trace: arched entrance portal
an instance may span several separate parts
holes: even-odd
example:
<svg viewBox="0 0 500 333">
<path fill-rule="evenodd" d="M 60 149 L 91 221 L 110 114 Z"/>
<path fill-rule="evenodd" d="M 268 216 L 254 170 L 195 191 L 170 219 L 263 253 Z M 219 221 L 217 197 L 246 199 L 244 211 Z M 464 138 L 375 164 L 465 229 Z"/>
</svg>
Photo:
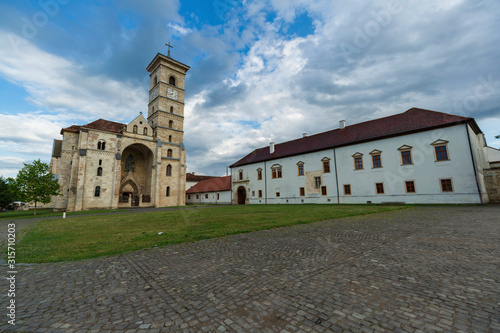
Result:
<svg viewBox="0 0 500 333">
<path fill-rule="evenodd" d="M 120 197 L 119 202 L 120 206 L 139 206 L 143 204 L 148 207 L 151 204 L 153 163 L 153 154 L 151 150 L 142 144 L 132 144 L 124 149 L 122 153 L 121 166 Z"/>
<path fill-rule="evenodd" d="M 244 205 L 246 201 L 246 191 L 245 187 L 241 186 L 240 186 L 237 191 L 238 203 L 240 205 Z"/>
</svg>

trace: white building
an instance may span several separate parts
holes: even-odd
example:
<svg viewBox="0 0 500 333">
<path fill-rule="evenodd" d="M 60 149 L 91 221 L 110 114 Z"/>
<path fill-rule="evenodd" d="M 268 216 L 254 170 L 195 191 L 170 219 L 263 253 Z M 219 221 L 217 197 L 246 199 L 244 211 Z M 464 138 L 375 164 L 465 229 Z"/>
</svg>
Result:
<svg viewBox="0 0 500 333">
<path fill-rule="evenodd" d="M 338 129 L 286 142 L 257 149 L 231 166 L 232 175 L 233 203 L 246 204 L 314 203 L 487 203 L 488 199 L 482 171 L 490 167 L 486 157 L 486 145 L 484 137 L 474 119 L 416 108 L 412 108 L 404 113 L 348 126 L 342 120 Z"/>
<path fill-rule="evenodd" d="M 222 177 L 219 177 L 202 180 L 192 187 L 186 191 L 186 204 L 231 204 L 231 176 L 226 176 Z"/>
</svg>

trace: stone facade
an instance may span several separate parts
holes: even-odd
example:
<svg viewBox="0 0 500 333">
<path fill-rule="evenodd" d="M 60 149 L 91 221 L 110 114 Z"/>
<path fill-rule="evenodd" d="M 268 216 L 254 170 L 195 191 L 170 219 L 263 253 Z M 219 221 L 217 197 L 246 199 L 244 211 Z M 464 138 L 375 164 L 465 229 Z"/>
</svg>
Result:
<svg viewBox="0 0 500 333">
<path fill-rule="evenodd" d="M 100 119 L 83 126 L 72 126 L 61 130 L 63 141 L 55 140 L 50 170 L 58 177 L 62 195 L 54 198 L 52 205 L 57 210 L 75 211 L 91 209 L 114 208 L 134 206 L 149 207 L 177 206 L 185 204 L 186 168 L 186 152 L 183 142 L 184 98 L 184 79 L 189 67 L 167 56 L 158 53 L 147 69 L 151 74 L 150 101 L 148 107 L 148 120 L 141 114 L 128 124 L 124 124 Z"/>
</svg>

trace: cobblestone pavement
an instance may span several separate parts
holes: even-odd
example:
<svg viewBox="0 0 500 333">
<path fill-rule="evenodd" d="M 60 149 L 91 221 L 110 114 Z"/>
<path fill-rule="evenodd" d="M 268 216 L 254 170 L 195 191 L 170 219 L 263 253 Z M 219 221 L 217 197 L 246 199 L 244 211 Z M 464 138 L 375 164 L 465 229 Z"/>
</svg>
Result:
<svg viewBox="0 0 500 333">
<path fill-rule="evenodd" d="M 400 211 L 328 221 L 147 250 L 109 257 L 83 261 L 23 266 L 18 266 L 16 302 L 17 325 L 13 327 L 2 320 L 0 331 L 58 332 L 343 332 L 500 332 L 500 206 L 418 207 Z M 1 303 L 5 313 L 8 299 L 2 291 Z"/>
</svg>

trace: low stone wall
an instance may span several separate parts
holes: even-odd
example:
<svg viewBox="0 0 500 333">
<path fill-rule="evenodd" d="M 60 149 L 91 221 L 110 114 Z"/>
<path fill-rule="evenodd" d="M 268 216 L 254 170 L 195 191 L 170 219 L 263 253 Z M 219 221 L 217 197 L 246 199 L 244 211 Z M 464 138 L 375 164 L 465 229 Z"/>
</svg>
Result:
<svg viewBox="0 0 500 333">
<path fill-rule="evenodd" d="M 494 167 L 496 168 L 486 169 L 484 171 L 484 179 L 486 186 L 490 202 L 500 202 L 500 167 Z"/>
</svg>

